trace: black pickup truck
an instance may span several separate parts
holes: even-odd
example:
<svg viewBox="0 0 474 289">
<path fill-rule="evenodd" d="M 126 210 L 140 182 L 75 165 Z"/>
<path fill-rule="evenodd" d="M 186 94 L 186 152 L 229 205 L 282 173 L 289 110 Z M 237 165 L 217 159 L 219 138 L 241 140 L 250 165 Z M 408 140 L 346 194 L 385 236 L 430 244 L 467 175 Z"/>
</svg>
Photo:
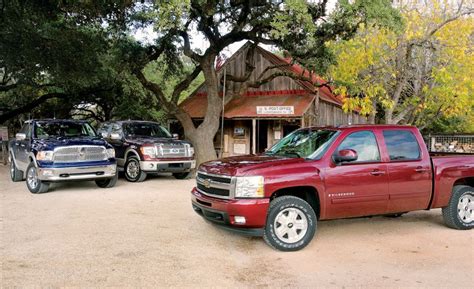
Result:
<svg viewBox="0 0 474 289">
<path fill-rule="evenodd" d="M 145 180 L 148 173 L 152 173 L 171 172 L 176 179 L 183 179 L 187 177 L 191 170 L 195 168 L 194 149 L 190 143 L 173 137 L 165 128 L 156 122 L 130 120 L 132 121 L 115 121 L 102 123 L 98 129 L 98 133 L 115 148 L 118 167 L 124 169 L 125 177 L 129 182 L 140 182 Z"/>
</svg>

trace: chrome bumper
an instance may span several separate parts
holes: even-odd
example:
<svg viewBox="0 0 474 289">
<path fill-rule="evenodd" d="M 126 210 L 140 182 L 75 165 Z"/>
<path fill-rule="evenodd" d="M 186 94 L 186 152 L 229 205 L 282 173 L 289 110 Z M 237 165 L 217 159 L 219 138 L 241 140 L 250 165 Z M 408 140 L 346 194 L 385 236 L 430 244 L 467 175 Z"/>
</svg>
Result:
<svg viewBox="0 0 474 289">
<path fill-rule="evenodd" d="M 116 172 L 116 164 L 111 165 L 95 166 L 74 167 L 56 168 L 38 168 L 38 179 L 45 181 L 54 181 L 77 180 L 94 179 L 107 178 L 111 178 L 115 176 Z"/>
<path fill-rule="evenodd" d="M 171 172 L 190 171 L 196 167 L 196 160 L 182 160 L 170 161 L 140 161 L 140 169 L 144 171 L 154 171 Z"/>
</svg>

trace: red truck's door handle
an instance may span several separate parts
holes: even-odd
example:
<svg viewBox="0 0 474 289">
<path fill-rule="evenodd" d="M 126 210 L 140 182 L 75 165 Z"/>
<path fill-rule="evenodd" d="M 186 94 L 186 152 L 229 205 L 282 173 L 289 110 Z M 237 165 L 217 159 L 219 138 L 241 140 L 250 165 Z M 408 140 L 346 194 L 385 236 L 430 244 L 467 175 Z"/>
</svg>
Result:
<svg viewBox="0 0 474 289">
<path fill-rule="evenodd" d="M 374 169 L 371 173 L 370 171 L 370 174 L 376 176 L 383 175 L 386 173 L 382 171 L 379 171 L 377 168 L 375 171 Z"/>
<path fill-rule="evenodd" d="M 421 167 L 417 167 L 415 170 L 416 172 L 421 173 L 428 171 L 428 169 L 426 168 Z"/>
</svg>

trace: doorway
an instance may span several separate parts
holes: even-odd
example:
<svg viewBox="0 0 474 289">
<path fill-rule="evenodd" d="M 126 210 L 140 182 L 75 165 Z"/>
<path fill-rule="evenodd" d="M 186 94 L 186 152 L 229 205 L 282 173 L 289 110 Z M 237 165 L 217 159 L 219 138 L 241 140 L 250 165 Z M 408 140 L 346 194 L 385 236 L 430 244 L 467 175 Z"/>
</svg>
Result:
<svg viewBox="0 0 474 289">
<path fill-rule="evenodd" d="M 257 133 L 256 137 L 257 141 L 256 147 L 257 153 L 262 153 L 267 149 L 268 143 L 268 131 L 269 121 L 267 120 L 261 120 L 257 119 Z"/>
</svg>

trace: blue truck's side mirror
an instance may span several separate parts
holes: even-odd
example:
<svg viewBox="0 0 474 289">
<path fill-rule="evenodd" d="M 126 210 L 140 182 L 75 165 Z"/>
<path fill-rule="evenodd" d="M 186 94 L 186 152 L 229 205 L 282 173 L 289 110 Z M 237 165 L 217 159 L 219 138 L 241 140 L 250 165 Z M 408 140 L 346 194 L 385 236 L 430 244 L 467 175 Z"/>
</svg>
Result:
<svg viewBox="0 0 474 289">
<path fill-rule="evenodd" d="M 16 140 L 18 141 L 22 141 L 26 139 L 26 134 L 24 133 L 17 133 L 16 136 Z"/>
</svg>

